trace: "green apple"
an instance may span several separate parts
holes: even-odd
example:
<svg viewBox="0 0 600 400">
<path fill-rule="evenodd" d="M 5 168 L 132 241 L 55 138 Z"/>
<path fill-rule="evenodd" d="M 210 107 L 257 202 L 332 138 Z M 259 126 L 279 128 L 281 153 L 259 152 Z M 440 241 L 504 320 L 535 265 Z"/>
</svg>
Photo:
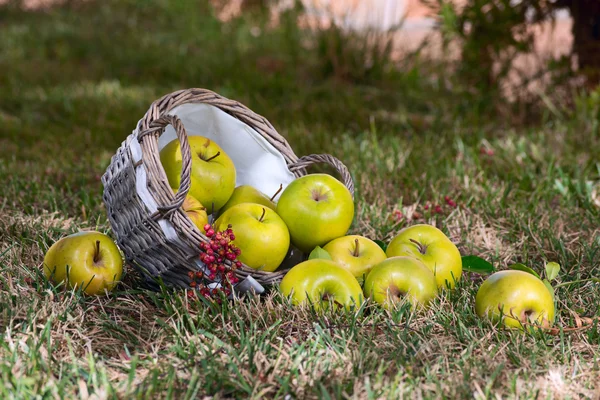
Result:
<svg viewBox="0 0 600 400">
<path fill-rule="evenodd" d="M 332 240 L 323 247 L 330 255 L 333 261 L 350 271 L 360 282 L 366 277 L 373 266 L 385 260 L 386 256 L 385 252 L 373 241 L 365 237 L 356 235 L 348 235 Z"/>
<path fill-rule="evenodd" d="M 215 225 L 217 231 L 224 231 L 230 224 L 235 236 L 234 244 L 242 251 L 238 259 L 250 267 L 264 271 L 271 272 L 277 269 L 287 254 L 290 243 L 290 237 L 288 229 L 277 213 L 264 205 L 251 203 L 243 203 L 231 207 L 216 220 Z"/>
<path fill-rule="evenodd" d="M 218 211 L 222 214 L 228 209 L 235 205 L 245 203 L 251 203 L 260 204 L 266 206 L 274 211 L 276 210 L 276 206 L 272 199 L 268 197 L 257 189 L 249 185 L 242 185 L 235 188 L 231 196 L 224 206 Z"/>
<path fill-rule="evenodd" d="M 110 237 L 97 231 L 82 231 L 62 238 L 53 244 L 46 253 L 44 260 L 44 272 L 46 277 L 57 283 L 65 281 L 70 288 L 81 287 L 86 294 L 102 294 L 105 290 L 111 291 L 120 280 L 123 269 L 123 260 L 119 249 Z"/>
<path fill-rule="evenodd" d="M 185 212 L 190 219 L 198 229 L 202 232 L 204 232 L 204 227 L 208 222 L 208 216 L 205 207 L 196 199 L 192 195 L 187 195 L 184 200 L 182 207 Z"/>
<path fill-rule="evenodd" d="M 442 231 L 433 226 L 425 224 L 418 224 L 406 228 L 399 232 L 397 236 L 391 241 L 387 248 L 386 253 L 388 257 L 401 256 L 411 256 L 416 258 L 423 262 L 434 274 L 439 288 L 454 288 L 456 282 L 461 279 L 462 271 L 462 260 L 461 255 L 458 249 Z"/>
<path fill-rule="evenodd" d="M 426 307 L 436 296 L 438 291 L 436 279 L 431 270 L 419 260 L 413 257 L 399 256 L 389 258 L 373 267 L 371 271 L 367 276 L 364 287 L 365 296 L 371 298 L 376 302 L 380 304 L 387 309 L 392 309 L 399 301 L 408 301 L 414 307 Z"/>
<path fill-rule="evenodd" d="M 234 164 L 228 155 L 214 142 L 207 138 L 199 136 L 189 136 L 188 141 L 190 146 L 192 159 L 191 172 L 191 185 L 189 193 L 212 212 L 213 208 L 216 212 L 224 205 L 232 194 L 236 184 L 236 172 Z M 166 145 L 160 152 L 160 159 L 171 187 L 177 188 L 180 186 L 182 163 L 182 157 L 179 140 L 174 140 Z"/>
<path fill-rule="evenodd" d="M 311 174 L 296 179 L 287 186 L 281 195 L 277 205 L 277 212 L 289 228 L 292 243 L 302 251 L 307 253 L 317 246 L 322 246 L 334 239 L 345 235 L 350 227 L 354 216 L 354 205 L 352 196 L 347 188 L 338 180 L 328 174 Z"/>
<path fill-rule="evenodd" d="M 357 280 L 349 271 L 330 260 L 318 259 L 313 259 L 301 263 L 295 266 L 285 275 L 280 284 L 281 293 L 285 296 L 291 296 L 292 304 L 297 305 L 312 303 L 315 309 L 323 309 L 329 307 L 332 301 L 341 308 L 349 309 L 360 304 L 363 299 L 362 290 Z"/>
<path fill-rule="evenodd" d="M 496 322 L 501 321 L 506 328 L 523 328 L 522 323 L 540 324 L 542 326 L 548 326 L 554 321 L 555 313 L 554 301 L 551 294 L 542 281 L 532 274 L 518 270 L 505 270 L 494 273 L 485 280 L 478 290 L 475 301 L 476 313 L 481 317 L 486 317 Z"/>
</svg>

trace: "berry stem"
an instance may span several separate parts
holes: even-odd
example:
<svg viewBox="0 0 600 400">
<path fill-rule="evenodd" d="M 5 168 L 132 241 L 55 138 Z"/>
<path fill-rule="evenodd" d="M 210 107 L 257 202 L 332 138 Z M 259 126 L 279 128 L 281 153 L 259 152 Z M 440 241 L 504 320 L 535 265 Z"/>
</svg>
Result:
<svg viewBox="0 0 600 400">
<path fill-rule="evenodd" d="M 259 217 L 259 222 L 263 222 L 263 219 L 265 215 L 266 211 L 264 207 L 262 209 L 262 213 L 260 219 Z"/>
<path fill-rule="evenodd" d="M 425 253 L 426 255 L 427 246 L 413 239 L 408 239 L 416 245 L 420 253 L 424 255 Z"/>
<path fill-rule="evenodd" d="M 359 245 L 359 240 L 357 239 L 355 239 L 355 248 L 353 254 L 354 257 L 359 257 L 360 252 Z"/>
<path fill-rule="evenodd" d="M 93 259 L 94 263 L 97 263 L 99 261 L 100 249 L 100 241 L 98 240 L 97 239 L 96 243 L 94 255 Z"/>
<path fill-rule="evenodd" d="M 283 190 L 283 186 L 281 183 L 280 186 L 278 190 L 273 195 L 270 199 L 270 201 L 274 201 L 275 197 Z"/>
<path fill-rule="evenodd" d="M 221 154 L 219 150 L 216 154 L 209 158 L 203 161 L 208 162 L 219 156 Z"/>
</svg>

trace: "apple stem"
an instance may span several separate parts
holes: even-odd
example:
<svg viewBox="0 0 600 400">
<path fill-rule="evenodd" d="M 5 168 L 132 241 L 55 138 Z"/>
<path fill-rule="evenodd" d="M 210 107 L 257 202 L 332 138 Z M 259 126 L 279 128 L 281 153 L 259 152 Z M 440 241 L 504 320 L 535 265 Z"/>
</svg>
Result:
<svg viewBox="0 0 600 400">
<path fill-rule="evenodd" d="M 412 242 L 417 246 L 420 253 L 422 254 L 426 254 L 427 246 L 426 246 L 419 242 L 413 239 L 408 239 Z"/>
<path fill-rule="evenodd" d="M 262 222 L 266 212 L 265 208 L 263 206 L 262 211 L 262 213 L 260 219 L 259 217 L 259 222 Z"/>
<path fill-rule="evenodd" d="M 523 322 L 527 322 L 529 321 L 531 316 L 534 314 L 534 310 L 530 309 L 526 309 L 528 310 L 523 310 L 521 314 L 521 321 Z"/>
<path fill-rule="evenodd" d="M 342 304 L 336 300 L 335 299 L 332 295 L 331 297 L 330 294 L 326 292 L 324 294 L 323 292 L 322 298 L 321 296 L 322 301 L 330 301 L 328 300 L 333 299 L 333 303 L 339 308 L 343 308 L 343 304 Z"/>
<path fill-rule="evenodd" d="M 360 252 L 359 247 L 359 240 L 357 239 L 355 239 L 355 248 L 353 254 L 354 257 L 359 257 Z"/>
<path fill-rule="evenodd" d="M 208 162 L 219 156 L 221 154 L 219 150 L 216 154 L 209 158 L 203 161 Z"/>
<path fill-rule="evenodd" d="M 283 186 L 281 183 L 279 188 L 275 193 L 270 199 L 270 201 L 274 201 L 275 197 L 283 190 Z"/>
<path fill-rule="evenodd" d="M 100 242 L 98 239 L 96 242 L 96 246 L 94 255 L 93 259 L 94 263 L 97 263 L 99 261 L 100 249 Z"/>
</svg>

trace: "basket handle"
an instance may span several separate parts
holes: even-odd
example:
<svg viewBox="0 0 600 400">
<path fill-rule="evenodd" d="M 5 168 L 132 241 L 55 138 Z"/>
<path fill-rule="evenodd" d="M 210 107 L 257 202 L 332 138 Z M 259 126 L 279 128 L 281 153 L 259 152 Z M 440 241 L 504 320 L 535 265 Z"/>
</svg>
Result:
<svg viewBox="0 0 600 400">
<path fill-rule="evenodd" d="M 328 154 L 313 154 L 305 156 L 299 158 L 297 162 L 288 165 L 288 167 L 291 172 L 301 170 L 313 164 L 322 163 L 328 164 L 335 168 L 340 175 L 343 183 L 348 189 L 354 198 L 354 190 L 355 190 L 353 181 L 349 171 L 345 165 L 340 160 L 333 156 Z"/>
<path fill-rule="evenodd" d="M 137 138 L 140 142 L 144 136 L 158 131 L 162 134 L 165 128 L 169 125 L 173 126 L 180 143 L 180 147 L 182 156 L 182 167 L 180 185 L 175 197 L 174 202 L 169 205 L 158 206 L 158 211 L 164 216 L 181 207 L 190 189 L 191 183 L 191 151 L 184 125 L 178 117 L 174 115 L 164 115 L 159 118 L 152 121 L 149 125 L 149 129 L 139 133 Z"/>
</svg>

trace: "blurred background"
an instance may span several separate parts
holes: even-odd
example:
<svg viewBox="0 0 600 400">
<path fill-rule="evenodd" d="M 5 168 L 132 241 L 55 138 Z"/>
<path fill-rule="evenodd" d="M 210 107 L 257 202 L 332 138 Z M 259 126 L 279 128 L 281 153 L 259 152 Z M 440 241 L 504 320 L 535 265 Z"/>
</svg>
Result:
<svg viewBox="0 0 600 400">
<path fill-rule="evenodd" d="M 355 102 L 341 97 L 363 98 L 362 104 L 347 104 L 352 121 L 339 122 L 347 126 L 367 123 L 373 110 L 392 119 L 405 117 L 418 123 L 443 117 L 413 111 L 429 109 L 444 95 L 452 97 L 452 112 L 480 115 L 490 111 L 508 113 L 519 123 L 530 122 L 539 115 L 538 102 L 545 97 L 567 105 L 574 90 L 593 90 L 599 82 L 600 58 L 600 2 L 592 0 L 244 0 L 112 1 L 0 0 L 1 58 L 3 93 L 21 89 L 22 85 L 64 82 L 103 82 L 104 87 L 119 85 L 139 88 L 156 87 L 158 93 L 184 87 L 203 86 L 249 101 L 260 110 L 270 102 L 276 110 L 267 112 L 274 119 L 286 118 L 283 108 L 302 109 L 323 123 L 331 122 L 329 108 L 306 101 L 319 93 L 336 93 L 336 101 Z M 402 98 L 411 112 L 399 113 L 388 103 Z M 330 91 L 321 85 L 334 85 L 337 89 Z M 337 85 L 344 86 L 342 95 Z"/>
</svg>

